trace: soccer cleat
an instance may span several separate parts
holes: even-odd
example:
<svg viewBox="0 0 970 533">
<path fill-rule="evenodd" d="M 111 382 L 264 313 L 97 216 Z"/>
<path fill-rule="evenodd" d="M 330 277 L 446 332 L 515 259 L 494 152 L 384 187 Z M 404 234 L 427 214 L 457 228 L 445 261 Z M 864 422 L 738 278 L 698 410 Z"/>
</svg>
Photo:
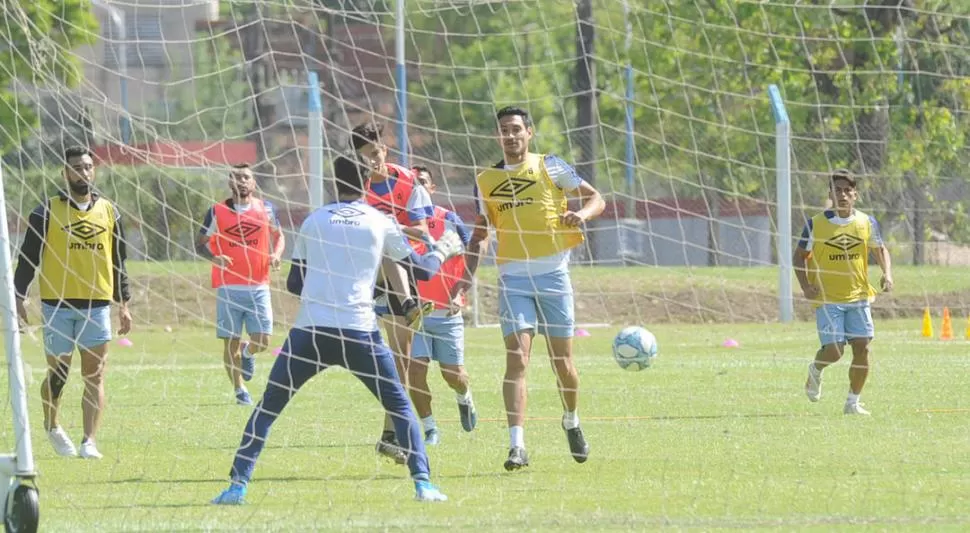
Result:
<svg viewBox="0 0 970 533">
<path fill-rule="evenodd" d="M 435 446 L 439 444 L 440 440 L 440 434 L 437 428 L 431 428 L 425 432 L 425 439 L 424 443 L 428 446 Z"/>
<path fill-rule="evenodd" d="M 82 442 L 79 453 L 80 457 L 86 459 L 102 459 L 103 455 L 99 452 L 93 440 L 87 440 Z"/>
<path fill-rule="evenodd" d="M 254 375 L 255 367 L 255 356 L 249 353 L 248 349 L 249 343 L 247 342 L 243 342 L 241 348 L 241 373 L 244 381 L 250 381 Z"/>
<path fill-rule="evenodd" d="M 386 441 L 382 439 L 376 444 L 376 453 L 392 460 L 397 464 L 402 465 L 406 463 L 407 457 L 403 450 L 397 445 L 396 441 Z"/>
<path fill-rule="evenodd" d="M 447 501 L 448 498 L 435 486 L 430 481 L 419 480 L 415 482 L 415 500 L 418 501 L 426 502 Z"/>
<path fill-rule="evenodd" d="M 580 427 L 576 427 L 572 429 L 564 429 L 566 433 L 571 455 L 577 463 L 583 463 L 587 460 L 589 452 L 589 446 Z"/>
<path fill-rule="evenodd" d="M 458 406 L 462 428 L 467 432 L 471 432 L 477 426 L 477 411 L 473 403 L 465 404 L 459 403 Z"/>
<path fill-rule="evenodd" d="M 47 431 L 48 438 L 56 453 L 61 456 L 77 456 L 77 450 L 74 444 L 64 430 L 59 425 Z"/>
<path fill-rule="evenodd" d="M 512 471 L 517 470 L 529 465 L 528 455 L 525 449 L 521 447 L 514 447 L 510 448 L 508 457 L 504 464 L 505 471 Z"/>
<path fill-rule="evenodd" d="M 244 406 L 252 406 L 254 402 L 249 392 L 245 390 L 243 390 L 236 393 L 236 401 L 237 405 Z"/>
<path fill-rule="evenodd" d="M 844 406 L 844 411 L 843 411 L 845 415 L 859 415 L 870 416 L 871 414 L 870 412 L 863 408 L 861 403 L 856 402 L 854 403 L 846 403 Z"/>
<path fill-rule="evenodd" d="M 815 367 L 815 363 L 813 362 L 809 364 L 807 380 L 805 386 L 806 395 L 811 402 L 819 402 L 821 395 L 821 372 Z"/>
<path fill-rule="evenodd" d="M 245 504 L 246 486 L 239 484 L 233 483 L 215 498 L 211 500 L 211 503 L 217 505 L 240 505 Z"/>
<path fill-rule="evenodd" d="M 434 311 L 435 306 L 433 301 L 420 302 L 420 305 L 415 304 L 411 307 L 405 309 L 405 317 L 409 328 L 415 330 L 419 330 L 422 325 L 424 317 L 430 314 Z"/>
</svg>

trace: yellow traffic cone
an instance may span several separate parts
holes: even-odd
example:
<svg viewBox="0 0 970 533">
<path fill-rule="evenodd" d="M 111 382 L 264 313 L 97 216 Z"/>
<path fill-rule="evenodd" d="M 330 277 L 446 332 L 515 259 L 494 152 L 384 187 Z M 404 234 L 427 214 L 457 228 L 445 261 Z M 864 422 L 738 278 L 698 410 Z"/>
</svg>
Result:
<svg viewBox="0 0 970 533">
<path fill-rule="evenodd" d="M 968 315 L 968 319 L 966 328 L 965 333 L 965 338 L 970 341 L 970 315 Z"/>
<path fill-rule="evenodd" d="M 924 310 L 922 321 L 922 327 L 921 336 L 924 338 L 932 338 L 934 334 L 933 331 L 932 320 L 929 309 L 927 306 Z"/>
<path fill-rule="evenodd" d="M 944 307 L 943 314 L 943 320 L 941 330 L 941 340 L 951 340 L 953 337 L 953 332 L 951 319 L 950 312 L 948 307 Z"/>
</svg>

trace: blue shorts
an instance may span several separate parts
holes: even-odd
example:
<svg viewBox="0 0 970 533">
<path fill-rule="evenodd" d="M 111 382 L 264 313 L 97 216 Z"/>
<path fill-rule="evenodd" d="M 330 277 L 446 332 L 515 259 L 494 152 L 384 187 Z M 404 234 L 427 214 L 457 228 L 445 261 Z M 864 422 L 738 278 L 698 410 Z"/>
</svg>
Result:
<svg viewBox="0 0 970 533">
<path fill-rule="evenodd" d="M 249 289 L 237 289 L 221 287 L 217 289 L 217 337 L 222 339 L 233 338 L 241 338 L 244 324 L 248 334 L 272 334 L 273 328 L 273 314 L 269 287 Z"/>
<path fill-rule="evenodd" d="M 816 321 L 818 334 L 822 346 L 839 343 L 843 344 L 848 340 L 859 338 L 874 338 L 874 326 L 868 301 L 843 304 L 824 304 L 816 308 Z"/>
<path fill-rule="evenodd" d="M 56 307 L 43 302 L 42 307 L 42 313 L 44 321 L 44 343 L 45 351 L 48 355 L 63 356 L 71 355 L 75 349 L 87 349 L 99 346 L 108 342 L 112 339 L 110 315 L 110 305 L 85 309 L 77 309 L 67 306 Z"/>
<path fill-rule="evenodd" d="M 568 271 L 558 271 L 534 276 L 499 276 L 499 315 L 503 336 L 507 336 L 519 331 L 530 329 L 548 337 L 572 337 L 574 333 L 574 297 Z"/>
<path fill-rule="evenodd" d="M 464 329 L 464 320 L 460 313 L 450 317 L 442 317 L 430 316 L 425 318 L 421 329 L 414 335 L 411 350 L 411 357 L 422 359 L 431 359 L 439 362 L 439 364 L 459 366 L 463 365 Z"/>
</svg>

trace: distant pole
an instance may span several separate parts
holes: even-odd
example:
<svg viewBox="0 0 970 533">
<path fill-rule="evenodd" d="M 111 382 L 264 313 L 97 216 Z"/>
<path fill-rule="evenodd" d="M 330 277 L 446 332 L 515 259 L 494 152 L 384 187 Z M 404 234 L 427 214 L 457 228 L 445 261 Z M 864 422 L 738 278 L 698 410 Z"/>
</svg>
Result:
<svg viewBox="0 0 970 533">
<path fill-rule="evenodd" d="M 776 187 L 777 193 L 776 222 L 778 230 L 777 241 L 777 248 L 779 271 L 778 300 L 780 321 L 784 323 L 791 322 L 794 314 L 793 307 L 792 277 L 793 273 L 792 256 L 792 232 L 791 223 L 792 215 L 791 192 L 791 134 L 789 117 L 777 85 L 770 85 L 769 92 L 776 128 Z"/>
<path fill-rule="evenodd" d="M 395 21 L 396 25 L 396 39 L 395 43 L 396 57 L 396 82 L 398 113 L 398 140 L 400 152 L 400 164 L 406 168 L 409 168 L 409 147 L 407 131 L 407 79 L 405 45 L 405 0 L 397 0 Z"/>
<path fill-rule="evenodd" d="M 307 73 L 308 85 L 308 139 L 309 161 L 309 197 L 311 209 L 316 209 L 324 204 L 323 165 L 323 117 L 318 74 L 314 70 Z"/>
<path fill-rule="evenodd" d="M 628 197 L 627 201 L 626 218 L 636 219 L 635 155 L 634 128 L 634 110 L 633 105 L 635 93 L 634 88 L 634 74 L 630 52 L 632 45 L 632 33 L 633 27 L 628 0 L 624 0 L 623 4 L 626 28 L 625 42 L 624 47 L 626 56 L 625 77 L 626 140 L 625 162 L 626 162 L 625 172 Z"/>
<path fill-rule="evenodd" d="M 576 164 L 576 170 L 582 178 L 591 183 L 595 183 L 598 138 L 597 117 L 597 92 L 596 69 L 594 54 L 595 30 L 592 0 L 577 0 L 577 26 L 576 47 L 577 57 L 576 72 L 577 124 L 575 137 L 580 149 L 580 159 Z M 595 231 L 587 231 L 590 264 L 595 262 Z"/>
<path fill-rule="evenodd" d="M 100 7 L 106 10 L 113 26 L 112 34 L 117 44 L 116 50 L 119 81 L 120 97 L 122 112 L 119 118 L 119 126 L 121 139 L 124 145 L 131 144 L 131 123 L 129 111 L 127 63 L 127 47 L 126 24 L 124 13 L 118 8 L 106 3 L 102 0 L 91 0 L 92 5 Z"/>
</svg>

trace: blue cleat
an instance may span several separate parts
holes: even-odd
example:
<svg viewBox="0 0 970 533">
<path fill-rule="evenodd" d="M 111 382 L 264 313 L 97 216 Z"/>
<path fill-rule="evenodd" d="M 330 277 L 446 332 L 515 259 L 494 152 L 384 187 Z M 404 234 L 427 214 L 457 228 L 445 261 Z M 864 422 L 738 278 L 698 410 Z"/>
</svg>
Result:
<svg viewBox="0 0 970 533">
<path fill-rule="evenodd" d="M 425 431 L 425 440 L 424 442 L 426 446 L 435 446 L 439 444 L 440 440 L 440 434 L 436 427 Z"/>
<path fill-rule="evenodd" d="M 458 403 L 461 424 L 464 430 L 467 432 L 473 431 L 477 424 L 477 411 L 473 403 L 466 404 Z"/>
<path fill-rule="evenodd" d="M 210 502 L 215 505 L 241 505 L 245 503 L 246 487 L 247 486 L 236 483 L 231 483 L 231 485 Z"/>
<path fill-rule="evenodd" d="M 255 356 L 249 353 L 248 349 L 249 343 L 246 342 L 242 344 L 241 351 L 241 373 L 244 381 L 250 381 L 254 375 L 255 367 Z"/>
<path fill-rule="evenodd" d="M 415 481 L 415 500 L 425 502 L 447 501 L 447 496 L 443 494 L 440 490 L 429 481 L 421 480 Z"/>
<path fill-rule="evenodd" d="M 249 392 L 245 390 L 236 393 L 236 399 L 237 405 L 244 406 L 252 406 L 254 403 L 252 398 Z"/>
</svg>

